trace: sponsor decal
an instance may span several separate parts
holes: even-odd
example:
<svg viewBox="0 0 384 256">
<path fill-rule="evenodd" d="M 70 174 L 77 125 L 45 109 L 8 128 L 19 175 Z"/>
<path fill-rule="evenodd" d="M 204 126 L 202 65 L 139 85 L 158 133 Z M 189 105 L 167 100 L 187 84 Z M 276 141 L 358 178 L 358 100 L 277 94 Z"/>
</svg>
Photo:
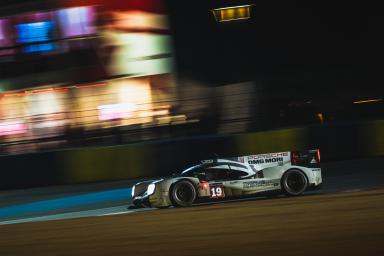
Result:
<svg viewBox="0 0 384 256">
<path fill-rule="evenodd" d="M 317 162 L 314 157 L 313 157 L 311 161 L 309 162 L 312 164 L 318 163 Z"/>
<path fill-rule="evenodd" d="M 249 161 L 250 160 L 253 160 L 269 158 L 286 157 L 288 156 L 288 152 L 281 152 L 277 153 L 272 153 L 266 154 L 252 155 L 248 156 Z"/>
<path fill-rule="evenodd" d="M 265 159 L 265 163 L 268 163 L 281 162 L 283 161 L 283 157 L 278 157 L 274 158 L 269 158 Z"/>
<path fill-rule="evenodd" d="M 265 163 L 264 159 L 259 159 L 255 160 L 248 160 L 248 164 L 261 164 Z"/>
<path fill-rule="evenodd" d="M 256 187 L 273 186 L 274 184 L 274 182 L 266 180 L 258 180 L 254 181 L 248 181 L 243 183 L 243 188 L 252 188 Z"/>
<path fill-rule="evenodd" d="M 278 163 L 283 162 L 283 157 L 274 157 L 272 158 L 258 159 L 248 160 L 248 164 L 256 164 L 273 163 Z"/>
</svg>

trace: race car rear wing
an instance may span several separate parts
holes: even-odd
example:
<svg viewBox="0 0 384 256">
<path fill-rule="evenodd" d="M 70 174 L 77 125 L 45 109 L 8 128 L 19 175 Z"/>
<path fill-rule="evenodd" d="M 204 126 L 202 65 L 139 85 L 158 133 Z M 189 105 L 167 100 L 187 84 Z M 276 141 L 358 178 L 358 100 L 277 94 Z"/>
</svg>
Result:
<svg viewBox="0 0 384 256">
<path fill-rule="evenodd" d="M 302 151 L 291 151 L 291 164 L 296 165 L 312 167 L 316 167 L 319 166 L 321 159 L 320 149 L 315 149 L 314 150 Z"/>
<path fill-rule="evenodd" d="M 315 150 L 297 151 L 290 151 L 271 153 L 244 156 L 221 159 L 224 160 L 229 160 L 238 162 L 248 164 L 252 166 L 257 166 L 260 168 L 271 167 L 277 165 L 281 165 L 288 164 L 301 166 L 308 167 L 313 167 L 317 168 L 320 163 L 320 149 L 313 149 Z M 211 163 L 219 161 L 219 159 L 203 160 L 202 163 Z"/>
</svg>

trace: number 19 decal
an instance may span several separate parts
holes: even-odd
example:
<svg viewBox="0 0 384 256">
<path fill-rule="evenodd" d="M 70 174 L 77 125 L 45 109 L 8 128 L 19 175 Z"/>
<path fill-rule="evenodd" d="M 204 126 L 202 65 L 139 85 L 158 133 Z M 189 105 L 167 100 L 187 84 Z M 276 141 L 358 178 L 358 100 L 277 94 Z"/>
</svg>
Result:
<svg viewBox="0 0 384 256">
<path fill-rule="evenodd" d="M 226 196 L 224 194 L 224 190 L 222 184 L 216 185 L 215 186 L 214 184 L 210 186 L 210 193 L 212 198 L 217 198 Z"/>
</svg>

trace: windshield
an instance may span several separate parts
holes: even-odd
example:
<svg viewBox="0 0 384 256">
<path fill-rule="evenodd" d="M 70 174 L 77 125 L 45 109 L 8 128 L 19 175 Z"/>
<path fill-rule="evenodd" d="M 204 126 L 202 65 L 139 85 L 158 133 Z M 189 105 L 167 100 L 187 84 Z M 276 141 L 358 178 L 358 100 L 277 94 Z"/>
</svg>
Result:
<svg viewBox="0 0 384 256">
<path fill-rule="evenodd" d="M 198 166 L 193 166 L 187 169 L 186 169 L 180 173 L 180 176 L 186 177 L 191 176 L 195 176 L 193 175 L 196 171 L 200 170 L 201 165 L 196 165 Z"/>
</svg>

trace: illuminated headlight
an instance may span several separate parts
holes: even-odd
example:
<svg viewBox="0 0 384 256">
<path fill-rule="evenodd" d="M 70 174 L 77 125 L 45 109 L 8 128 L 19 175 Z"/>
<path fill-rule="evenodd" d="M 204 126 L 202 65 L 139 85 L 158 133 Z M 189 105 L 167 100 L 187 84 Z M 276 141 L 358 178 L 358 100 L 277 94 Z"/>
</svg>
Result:
<svg viewBox="0 0 384 256">
<path fill-rule="evenodd" d="M 154 193 L 155 189 L 155 183 L 154 185 L 153 183 L 149 185 L 147 189 L 147 195 L 152 195 Z"/>
<path fill-rule="evenodd" d="M 135 194 L 135 186 L 133 186 L 132 189 L 131 194 L 132 199 L 133 198 Z"/>
</svg>

